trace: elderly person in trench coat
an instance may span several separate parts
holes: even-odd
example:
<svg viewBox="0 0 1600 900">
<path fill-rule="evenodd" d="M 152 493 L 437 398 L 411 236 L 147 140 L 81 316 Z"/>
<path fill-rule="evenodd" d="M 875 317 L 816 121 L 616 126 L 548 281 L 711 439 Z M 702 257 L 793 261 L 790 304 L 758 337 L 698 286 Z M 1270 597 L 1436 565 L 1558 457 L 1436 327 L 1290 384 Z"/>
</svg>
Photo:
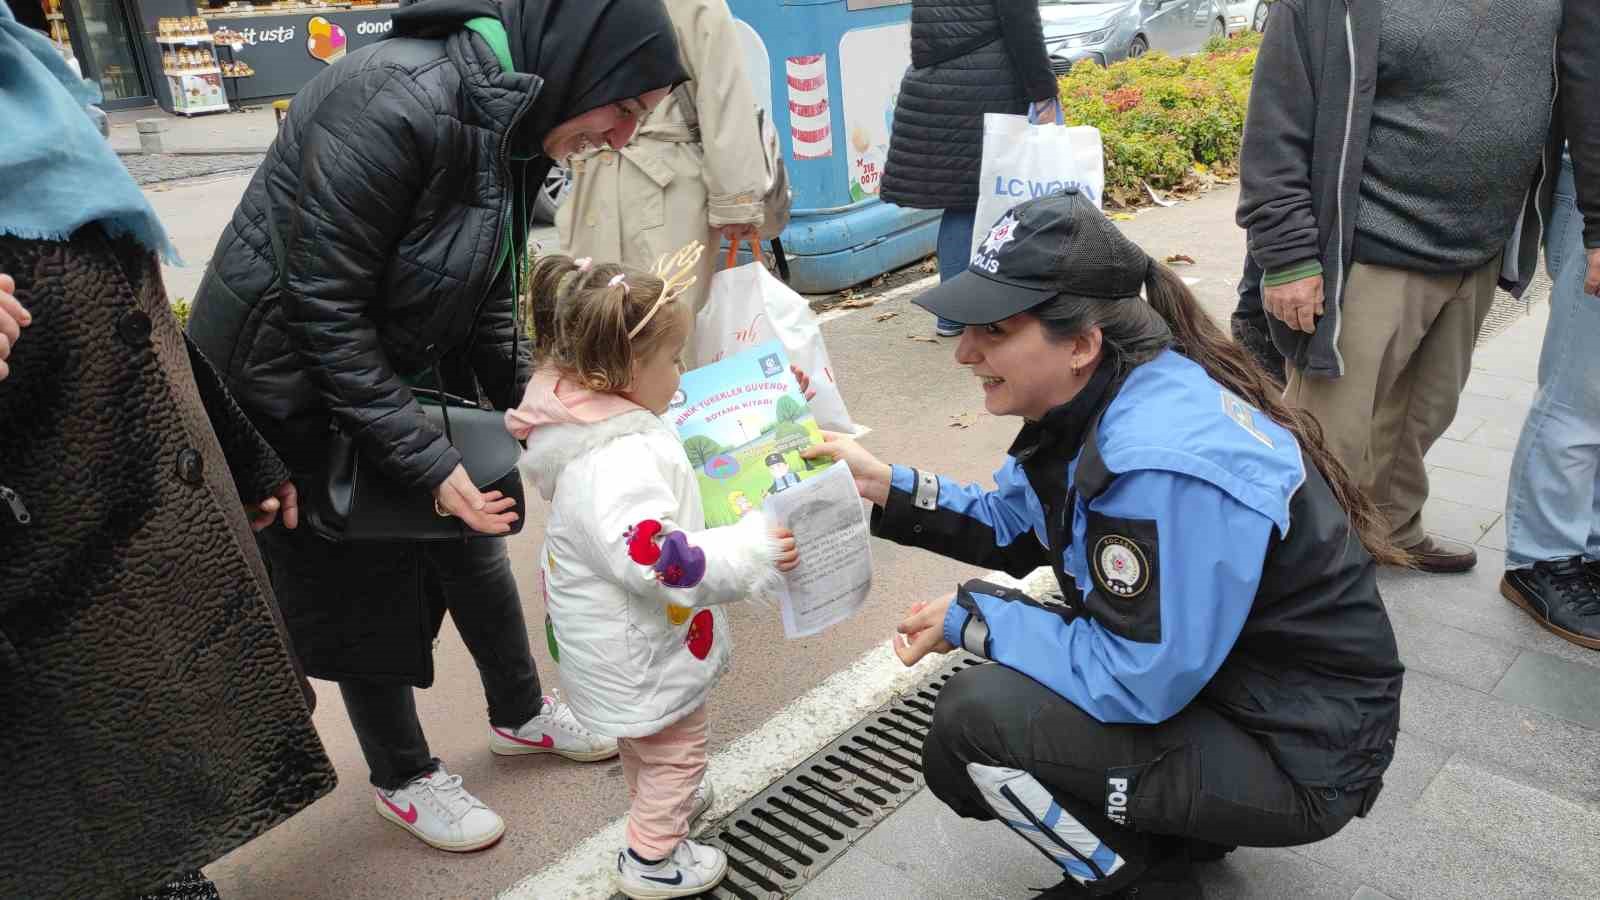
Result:
<svg viewBox="0 0 1600 900">
<path fill-rule="evenodd" d="M 9 129 L 0 151 L 0 354 L 0 759 L 6 760 L 8 825 L 0 829 L 0 897 L 124 898 L 154 891 L 181 876 L 194 897 L 210 886 L 193 872 L 279 823 L 334 788 L 335 777 L 315 731 L 240 498 L 253 504 L 257 525 L 296 518 L 288 471 L 234 404 L 205 360 L 186 341 L 168 306 L 155 253 L 169 246 L 155 214 L 86 114 L 84 90 L 46 38 L 22 28 L 0 2 L 0 118 Z"/>
<path fill-rule="evenodd" d="M 678 87 L 644 121 L 632 141 L 619 149 L 591 145 L 568 158 L 573 187 L 556 215 L 564 254 L 648 268 L 660 257 L 696 240 L 713 249 L 723 240 L 754 240 L 763 221 L 767 169 L 755 112 L 757 108 L 742 61 L 738 29 L 725 0 L 664 0 L 690 81 Z M 704 306 L 720 254 L 708 251 L 701 256 L 696 278 L 686 295 L 696 313 Z M 689 368 L 708 361 L 691 359 L 694 343 L 691 332 L 684 361 Z"/>
</svg>

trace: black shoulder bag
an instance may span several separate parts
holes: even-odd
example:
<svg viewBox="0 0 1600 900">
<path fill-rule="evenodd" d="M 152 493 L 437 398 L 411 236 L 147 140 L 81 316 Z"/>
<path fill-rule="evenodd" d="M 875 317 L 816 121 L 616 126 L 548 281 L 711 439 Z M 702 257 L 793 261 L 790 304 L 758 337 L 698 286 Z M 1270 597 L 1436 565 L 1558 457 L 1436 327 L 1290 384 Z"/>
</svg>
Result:
<svg viewBox="0 0 1600 900">
<path fill-rule="evenodd" d="M 382 541 L 436 541 L 501 536 L 478 533 L 455 516 L 438 513 L 431 490 L 406 485 L 385 474 L 376 463 L 364 458 L 353 436 L 335 419 L 331 424 L 325 467 L 308 484 L 298 485 L 302 515 L 315 533 L 333 542 Z M 519 516 L 507 534 L 517 534 L 526 520 L 524 490 L 517 467 L 522 446 L 506 429 L 502 413 L 442 390 L 444 383 L 436 361 L 433 370 L 437 390 L 413 388 L 423 419 L 441 429 L 462 458 L 463 467 L 481 492 L 497 491 L 514 499 Z M 273 246 L 279 291 L 287 291 L 286 258 L 268 199 L 266 220 Z M 513 314 L 512 390 L 519 353 L 519 316 Z M 513 304 L 518 303 L 517 255 L 513 246 L 508 262 L 512 269 Z"/>
</svg>

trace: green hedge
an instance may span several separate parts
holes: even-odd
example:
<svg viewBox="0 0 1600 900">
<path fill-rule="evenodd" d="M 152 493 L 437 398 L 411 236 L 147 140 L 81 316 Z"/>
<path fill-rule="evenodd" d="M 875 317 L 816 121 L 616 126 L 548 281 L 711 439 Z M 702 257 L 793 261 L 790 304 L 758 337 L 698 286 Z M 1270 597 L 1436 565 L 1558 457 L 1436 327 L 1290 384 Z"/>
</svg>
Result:
<svg viewBox="0 0 1600 900">
<path fill-rule="evenodd" d="M 1201 54 L 1178 58 L 1152 53 L 1103 68 L 1085 60 L 1060 79 L 1062 107 L 1067 124 L 1097 126 L 1102 133 L 1106 170 L 1106 197 L 1116 205 L 1135 206 L 1149 202 L 1143 183 L 1162 191 L 1195 187 L 1201 173 L 1210 172 L 1226 178 L 1236 171 L 1244 120 L 1260 34 L 1249 31 L 1235 37 L 1214 39 Z"/>
</svg>

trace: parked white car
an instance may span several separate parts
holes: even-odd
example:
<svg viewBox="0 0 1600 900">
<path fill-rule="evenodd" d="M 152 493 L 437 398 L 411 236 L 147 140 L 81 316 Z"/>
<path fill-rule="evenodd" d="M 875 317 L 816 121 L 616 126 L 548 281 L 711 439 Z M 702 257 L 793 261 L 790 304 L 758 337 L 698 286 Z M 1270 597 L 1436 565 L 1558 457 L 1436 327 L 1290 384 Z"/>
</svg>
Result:
<svg viewBox="0 0 1600 900">
<path fill-rule="evenodd" d="M 1260 31 L 1264 30 L 1267 14 L 1273 0 L 1230 0 L 1225 5 L 1227 33 L 1231 35 L 1248 30 Z"/>
<path fill-rule="evenodd" d="M 1058 75 L 1067 73 L 1078 60 L 1089 59 L 1103 66 L 1153 50 L 1176 56 L 1199 52 L 1209 38 L 1225 34 L 1225 16 L 1221 0 L 1039 0 L 1046 49 L 1053 69 Z"/>
</svg>

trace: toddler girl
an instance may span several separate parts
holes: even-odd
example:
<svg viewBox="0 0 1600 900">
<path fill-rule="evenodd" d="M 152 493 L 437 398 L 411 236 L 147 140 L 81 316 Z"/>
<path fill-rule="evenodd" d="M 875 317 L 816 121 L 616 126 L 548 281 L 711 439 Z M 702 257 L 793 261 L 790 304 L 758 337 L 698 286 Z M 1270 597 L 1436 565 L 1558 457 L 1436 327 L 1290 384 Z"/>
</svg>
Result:
<svg viewBox="0 0 1600 900">
<path fill-rule="evenodd" d="M 705 529 L 696 475 L 672 427 L 662 419 L 679 386 L 679 362 L 693 312 L 679 298 L 693 266 L 664 265 L 683 274 L 675 281 L 628 268 L 552 256 L 539 260 L 529 280 L 539 365 L 519 407 L 506 413 L 508 427 L 528 444 L 522 465 L 550 506 L 542 560 L 549 633 L 573 714 L 587 729 L 617 738 L 631 799 L 626 846 L 619 853 L 620 890 L 632 899 L 697 895 L 722 880 L 728 862 L 722 851 L 687 839 L 690 823 L 712 803 L 706 781 L 706 696 L 727 666 L 731 648 L 726 616 L 716 605 L 770 594 L 799 560 L 791 532 L 770 526 L 758 510 L 729 527 Z M 677 255 L 681 264 L 702 252 L 695 244 Z"/>
</svg>

